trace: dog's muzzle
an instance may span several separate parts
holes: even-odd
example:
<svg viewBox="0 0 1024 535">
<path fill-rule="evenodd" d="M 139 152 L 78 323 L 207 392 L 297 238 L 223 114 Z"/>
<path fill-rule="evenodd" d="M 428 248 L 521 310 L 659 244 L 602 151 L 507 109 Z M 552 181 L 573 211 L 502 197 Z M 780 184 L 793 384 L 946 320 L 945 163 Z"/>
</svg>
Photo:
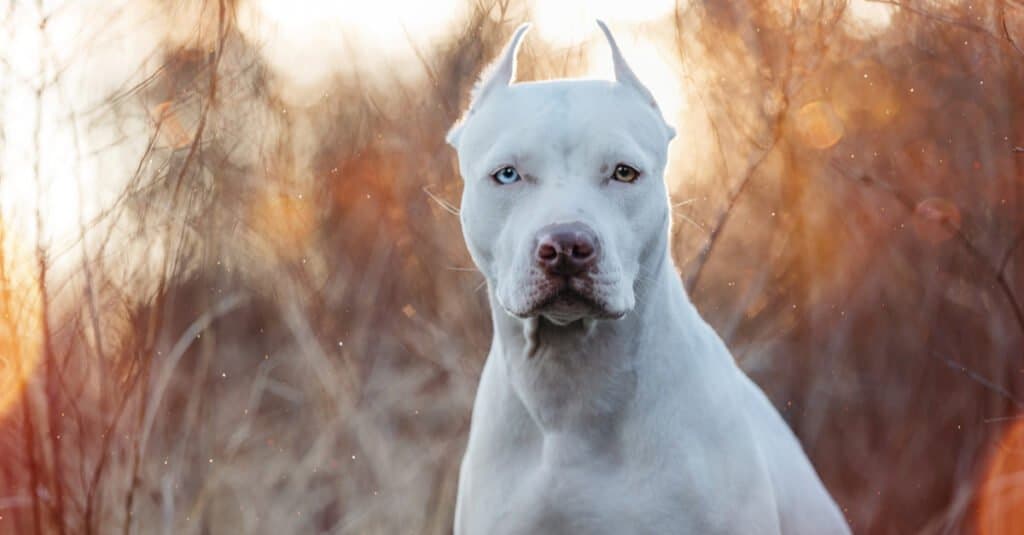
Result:
<svg viewBox="0 0 1024 535">
<path fill-rule="evenodd" d="M 544 227 L 537 234 L 534 258 L 545 280 L 538 282 L 537 287 L 542 289 L 542 295 L 534 310 L 558 324 L 565 324 L 584 317 L 615 317 L 610 314 L 604 301 L 596 290 L 592 275 L 596 275 L 601 254 L 601 245 L 595 232 L 582 222 L 552 224 Z"/>
</svg>

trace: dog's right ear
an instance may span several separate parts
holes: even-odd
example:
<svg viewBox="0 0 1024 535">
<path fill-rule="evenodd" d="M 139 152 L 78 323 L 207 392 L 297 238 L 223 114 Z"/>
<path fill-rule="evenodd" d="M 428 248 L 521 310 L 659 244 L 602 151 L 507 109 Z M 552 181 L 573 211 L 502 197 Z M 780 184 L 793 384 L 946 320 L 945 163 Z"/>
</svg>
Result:
<svg viewBox="0 0 1024 535">
<path fill-rule="evenodd" d="M 515 77 L 517 53 L 521 40 L 530 27 L 530 23 L 524 23 L 517 28 L 497 60 L 485 69 L 480 79 L 472 91 L 469 109 L 462 120 L 456 123 L 448 132 L 446 140 L 450 146 L 457 147 L 458 139 L 465 122 L 465 118 L 472 114 L 488 96 L 496 90 L 510 85 Z"/>
</svg>

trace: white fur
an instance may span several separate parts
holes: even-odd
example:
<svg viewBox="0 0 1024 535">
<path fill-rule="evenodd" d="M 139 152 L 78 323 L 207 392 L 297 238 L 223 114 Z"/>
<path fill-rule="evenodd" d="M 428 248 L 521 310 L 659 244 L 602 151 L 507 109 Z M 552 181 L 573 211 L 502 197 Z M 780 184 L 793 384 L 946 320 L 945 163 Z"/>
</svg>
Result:
<svg viewBox="0 0 1024 535">
<path fill-rule="evenodd" d="M 516 48 L 527 27 L 520 28 L 490 73 L 481 82 L 466 118 L 450 132 L 448 140 L 457 150 L 465 184 L 461 215 L 464 235 L 473 259 L 486 278 L 492 310 L 494 338 L 477 393 L 468 445 L 461 469 L 455 521 L 455 534 L 626 533 L 847 534 L 848 526 L 788 427 L 761 391 L 737 367 L 724 343 L 700 316 L 687 297 L 669 254 L 669 203 L 663 178 L 668 144 L 674 133 L 603 27 L 612 46 L 617 81 L 571 80 L 513 84 Z M 541 301 L 552 289 L 533 259 L 538 231 L 547 224 L 579 222 L 593 228 L 602 249 L 589 291 L 594 307 L 546 307 Z M 489 175 L 506 164 L 515 166 L 524 179 L 509 185 L 499 185 Z M 642 171 L 635 184 L 607 179 L 620 162 Z"/>
</svg>

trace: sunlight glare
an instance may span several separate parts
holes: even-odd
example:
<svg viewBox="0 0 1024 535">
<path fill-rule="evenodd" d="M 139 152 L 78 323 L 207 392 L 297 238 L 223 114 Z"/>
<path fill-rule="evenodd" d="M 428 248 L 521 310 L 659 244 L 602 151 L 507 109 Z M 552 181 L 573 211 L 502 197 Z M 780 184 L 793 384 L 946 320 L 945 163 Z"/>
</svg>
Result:
<svg viewBox="0 0 1024 535">
<path fill-rule="evenodd" d="M 18 4 L 7 15 L 15 30 L 0 34 L 0 49 L 12 51 L 11 60 L 0 73 L 0 121 L 4 143 L 0 156 L 0 215 L 7 223 L 8 236 L 17 236 L 24 246 L 34 248 L 38 238 L 44 245 L 65 248 L 81 233 L 80 223 L 89 220 L 110 204 L 130 176 L 125 176 L 145 146 L 145 140 L 123 140 L 124 135 L 143 125 L 131 117 L 116 124 L 82 119 L 115 90 L 137 83 L 145 71 L 141 67 L 161 41 L 149 11 L 127 9 L 133 5 L 98 1 L 65 4 L 48 16 L 46 26 L 40 27 L 37 10 Z M 106 39 L 91 41 L 87 30 L 98 20 L 105 21 Z M 42 235 L 38 236 L 36 214 L 40 214 Z M 110 147 L 101 153 L 93 149 L 98 146 Z"/>
<path fill-rule="evenodd" d="M 868 0 L 850 0 L 847 5 L 844 20 L 844 26 L 850 34 L 863 38 L 871 37 L 885 30 L 891 22 L 892 17 L 898 8 L 897 6 Z"/>
<path fill-rule="evenodd" d="M 325 82 L 328 77 L 338 73 L 350 74 L 355 71 L 402 77 L 421 70 L 416 66 L 417 54 L 429 50 L 431 45 L 446 35 L 451 24 L 462 16 L 467 4 L 458 0 L 440 0 L 429 2 L 410 0 L 375 0 L 363 2 L 340 2 L 329 0 L 310 0 L 299 6 L 288 0 L 251 0 L 240 8 L 239 25 L 242 32 L 264 44 L 263 53 L 274 69 L 299 86 L 313 87 Z"/>
<path fill-rule="evenodd" d="M 590 0 L 538 1 L 534 2 L 532 7 L 533 21 L 541 38 L 552 46 L 572 46 L 580 43 L 590 36 L 596 19 L 601 19 L 608 23 L 617 22 L 637 23 L 656 20 L 670 15 L 677 7 L 677 0 L 642 0 L 625 3 L 612 0 Z M 683 5 L 688 2 L 678 2 Z"/>
</svg>

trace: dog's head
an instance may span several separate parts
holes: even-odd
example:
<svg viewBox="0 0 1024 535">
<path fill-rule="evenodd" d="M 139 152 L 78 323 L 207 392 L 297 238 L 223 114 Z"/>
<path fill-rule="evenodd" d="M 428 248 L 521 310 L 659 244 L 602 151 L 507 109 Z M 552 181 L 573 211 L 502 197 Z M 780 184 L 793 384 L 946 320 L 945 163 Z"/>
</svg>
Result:
<svg viewBox="0 0 1024 535">
<path fill-rule="evenodd" d="M 663 177 L 669 143 L 676 133 L 665 121 L 653 97 L 629 68 L 605 24 L 598 22 L 612 49 L 616 81 L 572 80 L 513 84 L 517 48 L 529 25 L 522 25 L 476 88 L 468 113 L 448 134 L 448 142 L 457 150 L 461 174 L 465 180 L 461 217 L 464 235 L 473 259 L 488 280 L 498 302 L 508 313 L 523 318 L 540 315 L 557 324 L 566 324 L 582 318 L 618 318 L 632 310 L 645 268 L 664 260 L 670 209 Z"/>
</svg>

